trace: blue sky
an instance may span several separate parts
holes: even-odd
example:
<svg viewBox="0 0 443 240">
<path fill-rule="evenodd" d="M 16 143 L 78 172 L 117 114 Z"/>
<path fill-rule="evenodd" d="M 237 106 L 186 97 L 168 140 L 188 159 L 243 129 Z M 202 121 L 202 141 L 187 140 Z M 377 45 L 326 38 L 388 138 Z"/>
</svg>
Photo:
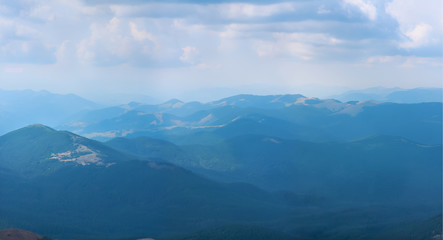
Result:
<svg viewBox="0 0 443 240">
<path fill-rule="evenodd" d="M 0 0 L 0 89 L 44 89 L 59 93 L 75 93 L 97 101 L 129 95 L 147 95 L 158 99 L 179 98 L 187 100 L 206 100 L 240 92 L 265 94 L 276 93 L 301 93 L 313 96 L 327 96 L 346 89 L 357 89 L 377 86 L 410 88 L 421 87 L 441 87 L 443 67 L 443 3 L 439 0 L 393 0 L 389 1 L 367 0 L 232 1 L 207 1 L 101 0 L 49 0 L 45 1 L 23 0 L 12 1 Z"/>
</svg>

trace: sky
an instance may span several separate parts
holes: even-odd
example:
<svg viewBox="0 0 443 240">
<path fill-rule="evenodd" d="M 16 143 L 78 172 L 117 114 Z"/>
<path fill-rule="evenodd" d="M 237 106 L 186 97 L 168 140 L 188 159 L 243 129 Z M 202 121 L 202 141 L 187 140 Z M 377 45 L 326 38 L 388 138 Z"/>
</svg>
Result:
<svg viewBox="0 0 443 240">
<path fill-rule="evenodd" d="M 441 87 L 443 78 L 443 0 L 306 0 L 291 1 L 173 0 L 160 1 L 152 0 L 0 0 L 0 89 L 13 90 L 29 89 L 46 90 L 57 93 L 73 93 L 99 102 L 135 100 L 164 100 L 172 98 L 206 101 L 229 95 L 241 93 L 269 94 L 296 93 L 319 97 L 335 94 L 341 91 L 379 86 L 408 88 L 427 87 Z"/>
</svg>

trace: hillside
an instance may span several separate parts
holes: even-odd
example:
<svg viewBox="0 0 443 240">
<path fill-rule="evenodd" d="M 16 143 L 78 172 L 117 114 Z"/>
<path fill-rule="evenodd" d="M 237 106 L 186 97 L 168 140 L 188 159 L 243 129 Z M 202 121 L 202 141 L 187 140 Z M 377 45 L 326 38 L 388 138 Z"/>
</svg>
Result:
<svg viewBox="0 0 443 240">
<path fill-rule="evenodd" d="M 0 239 L 3 240 L 52 240 L 48 238 L 25 230 L 19 229 L 3 229 L 5 230 L 0 230 Z"/>
<path fill-rule="evenodd" d="M 441 145 L 422 145 L 404 138 L 380 135 L 349 142 L 337 142 L 319 143 L 290 140 L 260 135 L 244 135 L 211 145 L 183 145 L 179 147 L 167 142 L 149 140 L 157 144 L 150 145 L 144 138 L 125 139 L 117 139 L 112 142 L 112 146 L 118 149 L 125 149 L 130 153 L 145 157 L 173 155 L 164 159 L 180 166 L 189 168 L 207 177 L 222 181 L 237 181 L 250 183 L 272 191 L 280 190 L 296 192 L 345 202 L 388 203 L 399 205 L 429 204 L 438 207 L 441 199 Z"/>
<path fill-rule="evenodd" d="M 242 186 L 241 191 L 234 185 L 217 183 L 198 176 L 173 164 L 126 159 L 127 155 L 120 153 L 97 142 L 79 137 L 71 133 L 57 131 L 41 125 L 34 125 L 6 134 L 0 138 L 1 166 L 6 171 L 0 171 L 1 189 L 0 202 L 1 224 L 18 226 L 22 228 L 34 229 L 57 238 L 72 239 L 84 239 L 85 237 L 116 238 L 137 234 L 155 236 L 167 233 L 181 233 L 222 224 L 239 223 L 264 223 L 280 219 L 293 209 L 283 199 L 251 186 Z M 81 144 L 97 153 L 100 161 L 89 162 L 77 161 L 81 156 L 69 156 L 76 160 L 64 162 L 59 159 L 48 158 L 54 150 L 69 151 L 74 144 Z M 20 166 L 37 166 L 27 171 L 21 170 Z M 51 230 L 63 228 L 63 232 Z M 241 192 L 254 192 L 250 195 Z M 51 171 L 47 170 L 47 166 L 51 166 Z M 15 159 L 21 160 L 16 164 Z"/>
<path fill-rule="evenodd" d="M 87 165 L 108 166 L 120 161 L 135 158 L 130 156 L 123 154 L 96 141 L 85 138 L 66 131 L 58 131 L 40 124 L 35 124 L 11 132 L 0 137 L 0 167 L 5 171 L 11 171 L 19 174 L 23 176 L 30 176 L 53 172 L 54 171 L 65 166 L 82 165 Z"/>
</svg>

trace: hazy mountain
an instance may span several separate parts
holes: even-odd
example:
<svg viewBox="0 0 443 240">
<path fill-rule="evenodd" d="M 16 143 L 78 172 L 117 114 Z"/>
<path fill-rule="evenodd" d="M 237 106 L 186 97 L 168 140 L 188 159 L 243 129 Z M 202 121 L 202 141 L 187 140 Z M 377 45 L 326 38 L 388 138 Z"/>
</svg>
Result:
<svg viewBox="0 0 443 240">
<path fill-rule="evenodd" d="M 226 234 L 230 236 L 244 236 L 255 230 L 231 228 L 237 224 L 246 225 L 261 232 L 258 226 L 270 229 L 270 238 L 281 235 L 303 239 L 377 239 L 378 234 L 394 235 L 384 230 L 412 221 L 421 221 L 441 211 L 441 159 L 442 103 L 401 104 L 372 101 L 341 102 L 333 99 L 308 98 L 301 95 L 275 95 L 267 96 L 239 95 L 207 103 L 187 103 L 174 99 L 161 104 L 149 105 L 134 102 L 118 106 L 73 113 L 61 128 L 75 130 L 76 134 L 65 131 L 57 131 L 43 125 L 32 125 L 0 136 L 0 228 L 17 227 L 64 239 L 120 239 L 132 236 L 161 238 L 178 234 L 196 233 L 181 237 L 192 237 Z M 105 140 L 125 136 L 102 143 L 84 137 Z M 60 118 L 67 115 L 60 110 Z"/>
<path fill-rule="evenodd" d="M 418 89 L 413 89 L 393 92 L 386 96 L 386 101 L 390 102 L 409 103 L 432 102 L 442 102 L 443 100 L 443 89 L 439 88 L 433 88 L 429 89 L 423 88 L 416 88 Z"/>
<path fill-rule="evenodd" d="M 224 181 L 238 181 L 250 183 L 271 190 L 284 190 L 332 199 L 336 201 L 375 203 L 394 203 L 398 205 L 410 205 L 419 204 L 438 206 L 441 200 L 441 145 L 422 145 L 400 137 L 382 136 L 375 136 L 351 142 L 337 142 L 319 143 L 288 140 L 268 136 L 252 135 L 246 135 L 233 138 L 214 145 L 186 145 L 179 147 L 167 142 L 143 138 L 127 139 L 117 139 L 109 142 L 111 146 L 145 157 L 168 156 L 165 159 L 181 166 L 191 168 L 195 171 L 208 177 Z"/>
<path fill-rule="evenodd" d="M 99 108 L 99 105 L 75 95 L 71 94 L 64 95 L 51 93 L 46 91 L 33 91 L 29 90 L 19 91 L 10 91 L 0 90 L 0 134 L 3 134 L 7 132 L 23 126 L 38 122 L 53 126 L 66 122 L 70 116 L 83 111 L 87 111 Z"/>
<path fill-rule="evenodd" d="M 331 98 L 337 99 L 344 102 L 351 101 L 364 101 L 373 100 L 383 102 L 408 103 L 435 102 L 443 102 L 442 88 L 421 88 L 411 89 L 389 88 L 385 88 L 377 87 L 375 88 L 371 88 L 359 90 L 354 90 L 343 93 L 343 94 L 331 96 Z"/>
<path fill-rule="evenodd" d="M 276 189 L 289 190 L 300 193 L 319 195 L 346 201 L 374 202 L 394 202 L 398 204 L 420 203 L 438 206 L 441 201 L 441 146 L 421 145 L 402 138 L 383 136 L 379 136 L 348 143 L 312 143 L 286 140 L 264 136 L 241 136 L 213 146 L 186 147 L 196 159 L 212 161 L 217 160 L 222 163 L 229 162 L 232 169 L 224 167 L 216 169 L 219 164 L 211 163 L 212 170 L 218 170 L 228 175 L 228 179 L 247 182 L 269 189 Z"/>
<path fill-rule="evenodd" d="M 166 140 L 181 144 L 186 142 L 199 143 L 208 142 L 213 143 L 228 138 L 248 134 L 259 134 L 290 139 L 297 139 L 311 141 L 351 140 L 378 134 L 400 136 L 419 142 L 430 144 L 441 144 L 441 103 L 399 104 L 369 101 L 365 102 L 349 102 L 345 103 L 330 99 L 307 98 L 300 95 L 275 95 L 267 96 L 239 95 L 206 104 L 194 103 L 184 103 L 178 100 L 172 100 L 160 105 L 142 105 L 134 103 L 128 105 L 91 112 L 86 114 L 79 120 L 70 125 L 60 126 L 64 129 L 74 130 L 78 134 L 100 140 L 108 140 L 115 137 L 133 136 L 147 136 Z M 176 115 L 178 108 L 183 111 Z"/>
<path fill-rule="evenodd" d="M 141 136 L 134 138 L 130 139 L 121 137 L 113 139 L 105 143 L 106 145 L 125 153 L 132 154 L 141 158 L 146 159 L 144 158 L 156 159 L 169 162 L 183 166 L 190 167 L 195 164 L 189 157 L 187 153 L 178 146 L 170 142 L 158 139 Z"/>
<path fill-rule="evenodd" d="M 261 108 L 280 108 L 288 106 L 294 104 L 298 101 L 307 98 L 302 95 L 298 94 L 290 95 L 273 95 L 261 96 L 245 94 L 241 94 L 211 102 L 208 104 L 215 106 L 232 106 L 241 107 L 246 108 L 244 107 Z"/>
</svg>

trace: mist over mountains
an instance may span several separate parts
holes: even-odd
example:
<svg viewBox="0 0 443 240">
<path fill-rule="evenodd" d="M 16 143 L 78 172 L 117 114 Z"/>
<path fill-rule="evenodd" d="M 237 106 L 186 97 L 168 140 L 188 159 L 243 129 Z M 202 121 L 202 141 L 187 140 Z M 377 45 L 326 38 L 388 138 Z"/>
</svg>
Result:
<svg viewBox="0 0 443 240">
<path fill-rule="evenodd" d="M 397 103 L 378 101 L 346 101 L 312 98 L 298 94 L 261 96 L 253 95 L 238 95 L 206 103 L 171 100 L 161 104 L 130 103 L 118 106 L 104 107 L 72 95 L 58 95 L 45 92 L 2 92 L 1 119 L 3 134 L 0 139 L 0 228 L 23 228 L 56 239 L 138 239 L 142 238 L 171 239 L 403 239 L 435 239 L 441 234 L 442 158 L 442 102 Z"/>
<path fill-rule="evenodd" d="M 331 96 L 331 98 L 337 99 L 341 101 L 356 101 L 354 100 L 363 101 L 372 100 L 385 102 L 404 103 L 436 102 L 442 102 L 443 96 L 442 89 L 436 88 L 419 88 L 411 89 L 391 88 L 387 88 L 377 87 L 375 88 L 371 88 L 360 90 L 354 90 L 350 91 L 337 95 Z"/>
</svg>

